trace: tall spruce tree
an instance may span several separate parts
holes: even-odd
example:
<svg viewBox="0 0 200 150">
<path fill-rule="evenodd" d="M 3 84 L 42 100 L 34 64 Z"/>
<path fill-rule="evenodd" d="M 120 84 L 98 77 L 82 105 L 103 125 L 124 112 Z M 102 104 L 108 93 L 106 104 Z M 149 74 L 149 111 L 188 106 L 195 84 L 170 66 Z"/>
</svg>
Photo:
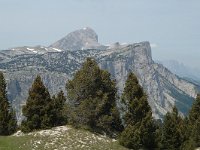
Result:
<svg viewBox="0 0 200 150">
<path fill-rule="evenodd" d="M 55 94 L 52 98 L 51 106 L 52 108 L 50 118 L 51 116 L 51 120 L 54 122 L 52 122 L 53 126 L 65 125 L 67 122 L 67 115 L 65 110 L 65 106 L 66 98 L 64 95 L 63 91 L 61 90 L 55 97 Z"/>
<path fill-rule="evenodd" d="M 53 122 L 51 118 L 52 102 L 50 95 L 47 88 L 44 85 L 40 76 L 37 76 L 33 83 L 31 89 L 30 87 L 29 93 L 28 100 L 27 98 L 26 104 L 23 108 L 23 114 L 25 117 L 25 118 L 22 122 L 21 127 L 23 132 L 28 132 L 39 129 L 44 129 L 49 128 L 53 126 Z"/>
<path fill-rule="evenodd" d="M 68 81 L 66 86 L 67 90 L 69 103 L 71 104 L 71 112 L 69 120 L 74 125 L 78 127 L 86 128 L 93 131 L 102 133 L 103 132 L 108 135 L 113 136 L 121 131 L 122 127 L 120 117 L 118 110 L 116 106 L 116 93 L 117 93 L 115 81 L 110 79 L 110 75 L 106 70 L 101 70 L 96 62 L 92 58 L 88 58 L 83 64 L 82 68 L 77 71 L 73 79 Z"/>
<path fill-rule="evenodd" d="M 190 124 L 195 124 L 195 123 L 198 119 L 199 117 L 200 119 L 200 110 L 199 112 L 200 108 L 200 94 L 197 94 L 196 100 L 194 102 L 189 113 L 189 120 Z"/>
<path fill-rule="evenodd" d="M 178 111 L 176 107 L 174 107 L 172 111 L 173 112 L 168 112 L 165 116 L 162 129 L 161 142 L 161 149 L 176 150 L 174 149 L 178 150 L 181 149 L 181 146 L 184 141 L 184 133 L 183 131 L 184 127 L 184 123 L 182 118 L 178 115 Z"/>
<path fill-rule="evenodd" d="M 125 113 L 123 117 L 124 124 L 125 128 L 121 135 L 119 140 L 121 145 L 122 144 L 126 147 L 133 149 L 148 148 L 148 149 L 156 147 L 155 146 L 155 125 L 152 116 L 151 108 L 150 107 L 147 100 L 147 97 L 142 88 L 139 84 L 137 78 L 133 73 L 129 73 L 121 99 L 122 103 L 125 107 Z"/>
<path fill-rule="evenodd" d="M 200 94 L 197 94 L 196 100 L 194 102 L 189 113 L 188 119 L 187 132 L 188 130 L 187 135 L 187 140 L 184 142 L 183 147 L 184 150 L 194 149 L 198 147 L 200 147 Z"/>
<path fill-rule="evenodd" d="M 8 130 L 9 128 L 9 135 L 10 135 L 16 132 L 18 126 L 17 125 L 17 121 L 16 114 L 13 108 L 10 108 L 9 117 Z"/>
<path fill-rule="evenodd" d="M 9 102 L 7 98 L 6 84 L 5 79 L 2 72 L 0 72 L 0 135 L 9 135 L 15 132 L 17 128 L 17 122 L 15 113 L 12 107 L 11 107 Z"/>
</svg>

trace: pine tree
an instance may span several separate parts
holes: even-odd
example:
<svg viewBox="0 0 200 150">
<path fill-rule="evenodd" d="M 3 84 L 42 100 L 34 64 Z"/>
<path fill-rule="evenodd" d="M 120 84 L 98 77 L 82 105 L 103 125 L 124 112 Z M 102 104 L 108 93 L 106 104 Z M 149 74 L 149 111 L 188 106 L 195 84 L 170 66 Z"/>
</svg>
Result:
<svg viewBox="0 0 200 150">
<path fill-rule="evenodd" d="M 7 98 L 6 84 L 5 79 L 2 72 L 0 72 L 0 135 L 9 135 L 15 132 L 17 128 L 17 123 L 16 116 L 14 111 L 10 105 L 10 104 Z"/>
<path fill-rule="evenodd" d="M 8 125 L 8 129 L 9 133 L 8 131 L 9 135 L 10 135 L 16 132 L 17 128 L 17 121 L 16 114 L 13 108 L 10 108 L 9 119 Z"/>
<path fill-rule="evenodd" d="M 116 134 L 122 130 L 121 120 L 120 119 L 118 110 L 116 106 L 116 93 L 117 93 L 115 81 L 110 79 L 110 74 L 106 71 L 100 69 L 96 62 L 92 58 L 88 58 L 83 64 L 82 68 L 78 71 L 76 73 L 73 79 L 68 81 L 66 86 L 67 90 L 69 103 L 71 104 L 71 111 L 69 120 L 73 125 L 91 130 L 97 132 L 104 132 L 108 135 L 113 136 L 116 132 Z"/>
<path fill-rule="evenodd" d="M 25 117 L 25 118 L 22 122 L 21 127 L 23 132 L 28 132 L 39 129 L 44 129 L 49 128 L 53 126 L 52 123 L 51 116 L 50 118 L 52 107 L 51 103 L 52 101 L 50 95 L 47 88 L 44 85 L 40 76 L 37 76 L 30 90 L 29 91 L 29 95 L 26 104 L 23 108 L 23 114 Z"/>
<path fill-rule="evenodd" d="M 162 130 L 161 145 L 162 143 L 161 148 L 164 149 L 172 150 L 176 149 L 176 150 L 180 149 L 182 144 L 184 141 L 183 129 L 184 129 L 183 123 L 183 119 L 178 115 L 178 111 L 176 107 L 174 107 L 171 113 L 169 111 L 166 115 L 164 119 Z"/>
<path fill-rule="evenodd" d="M 198 94 L 195 101 L 194 102 L 189 113 L 189 120 L 190 124 L 195 124 L 195 123 L 200 116 L 200 110 L 199 112 L 200 108 L 200 94 Z"/>
<path fill-rule="evenodd" d="M 195 149 L 196 147 L 200 147 L 200 110 L 199 112 L 200 108 L 200 94 L 197 94 L 196 100 L 194 102 L 189 113 L 188 120 L 187 131 L 186 133 L 187 139 L 184 143 L 182 147 L 184 147 L 181 149 L 187 150 L 191 149 Z"/>
<path fill-rule="evenodd" d="M 194 143 L 195 148 L 196 147 L 200 147 L 200 116 L 196 121 L 194 125 L 193 126 L 191 134 L 191 138 Z"/>
<path fill-rule="evenodd" d="M 121 144 L 129 148 L 135 149 L 144 148 L 153 148 L 155 145 L 155 126 L 154 121 L 152 117 L 152 112 L 147 100 L 147 97 L 144 92 L 142 88 L 139 84 L 137 78 L 133 73 L 129 73 L 122 96 L 122 103 L 125 107 L 125 113 L 123 117 L 125 128 L 121 135 L 119 140 Z"/>
<path fill-rule="evenodd" d="M 53 122 L 52 121 L 53 126 L 57 126 L 66 124 L 67 122 L 67 115 L 65 109 L 65 105 L 66 99 L 62 90 L 57 94 L 57 96 L 54 95 L 52 98 L 52 101 L 51 106 L 52 104 L 51 116 L 50 114 L 51 119 Z"/>
</svg>

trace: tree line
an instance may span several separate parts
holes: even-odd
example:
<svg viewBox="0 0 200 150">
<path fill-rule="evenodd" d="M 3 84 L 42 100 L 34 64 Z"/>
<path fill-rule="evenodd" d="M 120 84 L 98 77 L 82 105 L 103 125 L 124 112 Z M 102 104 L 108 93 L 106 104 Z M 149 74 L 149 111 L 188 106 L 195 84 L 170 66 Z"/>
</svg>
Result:
<svg viewBox="0 0 200 150">
<path fill-rule="evenodd" d="M 172 111 L 167 113 L 162 121 L 155 120 L 152 116 L 152 111 L 147 99 L 147 96 L 139 83 L 137 78 L 134 73 L 130 72 L 128 75 L 122 95 L 119 97 L 117 93 L 116 82 L 112 79 L 110 74 L 108 71 L 100 69 L 95 60 L 88 58 L 83 64 L 81 68 L 76 72 L 73 78 L 66 83 L 67 96 L 65 96 L 63 91 L 61 91 L 56 95 L 51 96 L 47 89 L 44 85 L 40 76 L 37 76 L 32 85 L 25 105 L 22 110 L 24 119 L 19 127 L 23 132 L 30 132 L 42 129 L 48 129 L 57 126 L 69 124 L 77 128 L 85 129 L 96 133 L 103 134 L 118 139 L 119 143 L 124 146 L 131 149 L 145 149 L 190 150 L 200 147 L 200 95 L 198 95 L 189 113 L 189 115 L 184 118 L 180 116 L 176 107 L 173 108 Z M 3 73 L 0 73 L 0 135 L 10 135 L 17 131 L 17 122 L 14 110 L 12 108 L 7 98 L 6 85 Z M 120 101 L 120 105 L 117 105 L 117 101 Z"/>
</svg>

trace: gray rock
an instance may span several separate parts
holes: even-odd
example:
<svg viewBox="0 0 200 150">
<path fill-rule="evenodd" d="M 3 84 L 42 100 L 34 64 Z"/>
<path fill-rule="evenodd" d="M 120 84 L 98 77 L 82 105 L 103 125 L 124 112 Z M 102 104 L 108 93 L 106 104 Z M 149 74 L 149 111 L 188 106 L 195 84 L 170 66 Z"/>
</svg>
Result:
<svg viewBox="0 0 200 150">
<path fill-rule="evenodd" d="M 88 27 L 81 29 L 70 33 L 65 37 L 51 45 L 49 46 L 52 47 L 65 50 L 72 50 L 70 51 L 76 50 L 93 49 L 105 49 L 106 47 L 98 43 L 98 36 L 93 29 L 92 29 Z"/>
</svg>

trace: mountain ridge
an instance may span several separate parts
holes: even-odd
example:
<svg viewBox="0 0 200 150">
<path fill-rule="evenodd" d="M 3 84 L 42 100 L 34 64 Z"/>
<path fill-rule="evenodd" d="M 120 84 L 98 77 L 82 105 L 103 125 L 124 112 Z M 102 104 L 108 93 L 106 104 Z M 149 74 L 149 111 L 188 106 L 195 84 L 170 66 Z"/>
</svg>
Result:
<svg viewBox="0 0 200 150">
<path fill-rule="evenodd" d="M 167 67 L 170 71 L 174 73 L 183 78 L 189 78 L 200 82 L 200 70 L 187 66 L 182 63 L 179 62 L 175 60 L 164 60 L 160 61 L 156 61 L 159 63 L 164 65 L 163 66 Z"/>
<path fill-rule="evenodd" d="M 65 92 L 65 84 L 67 80 L 72 78 L 74 73 L 79 69 L 84 61 L 88 57 L 93 57 L 98 63 L 101 68 L 108 70 L 111 74 L 113 79 L 116 79 L 119 95 L 123 90 L 124 84 L 128 73 L 131 71 L 135 73 L 148 96 L 148 101 L 152 109 L 155 118 L 161 118 L 166 112 L 171 110 L 175 104 L 183 115 L 187 113 L 198 91 L 198 86 L 191 83 L 183 79 L 172 73 L 162 65 L 154 62 L 152 58 L 150 43 L 146 41 L 143 42 L 123 45 L 117 44 L 114 46 L 106 47 L 106 49 L 98 49 L 94 48 L 78 50 L 68 50 L 52 51 L 48 50 L 55 47 L 45 47 L 47 51 L 35 53 L 13 53 L 9 50 L 0 52 L 0 69 L 5 72 L 5 74 L 8 84 L 8 95 L 17 111 L 19 120 L 21 117 L 21 108 L 25 103 L 28 94 L 28 90 L 37 74 L 40 74 L 45 84 L 49 89 L 50 93 L 55 94 L 61 89 Z M 20 49 L 21 52 L 24 49 Z"/>
</svg>

